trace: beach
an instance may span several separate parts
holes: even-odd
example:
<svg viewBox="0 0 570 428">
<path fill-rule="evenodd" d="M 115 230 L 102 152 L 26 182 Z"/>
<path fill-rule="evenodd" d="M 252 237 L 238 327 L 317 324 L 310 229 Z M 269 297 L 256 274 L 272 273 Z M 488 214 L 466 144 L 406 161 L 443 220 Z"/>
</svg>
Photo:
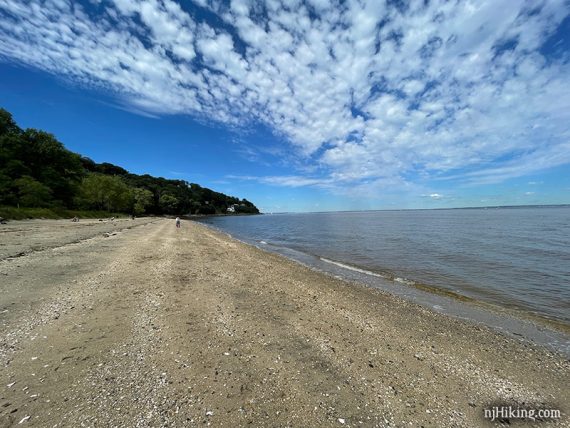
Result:
<svg viewBox="0 0 570 428">
<path fill-rule="evenodd" d="M 381 291 L 319 273 L 277 254 L 266 252 L 194 222 L 184 220 L 179 230 L 172 219 L 146 218 L 99 221 L 18 221 L 0 227 L 0 426 L 135 426 L 409 426 L 466 427 L 492 425 L 484 416 L 484 409 L 506 405 L 561 410 L 562 418 L 545 420 L 543 425 L 568 426 L 570 366 L 568 359 L 542 347 L 504 335 L 483 326 L 445 316 Z"/>
</svg>

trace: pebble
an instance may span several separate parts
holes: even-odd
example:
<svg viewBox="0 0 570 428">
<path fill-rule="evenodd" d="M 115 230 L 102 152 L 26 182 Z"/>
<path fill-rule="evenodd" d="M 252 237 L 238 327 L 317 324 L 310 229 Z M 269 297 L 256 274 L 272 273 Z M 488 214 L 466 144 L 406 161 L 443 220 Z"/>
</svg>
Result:
<svg viewBox="0 0 570 428">
<path fill-rule="evenodd" d="M 30 419 L 30 416 L 29 415 L 24 417 L 17 423 L 20 424 L 21 424 L 25 422 Z"/>
</svg>

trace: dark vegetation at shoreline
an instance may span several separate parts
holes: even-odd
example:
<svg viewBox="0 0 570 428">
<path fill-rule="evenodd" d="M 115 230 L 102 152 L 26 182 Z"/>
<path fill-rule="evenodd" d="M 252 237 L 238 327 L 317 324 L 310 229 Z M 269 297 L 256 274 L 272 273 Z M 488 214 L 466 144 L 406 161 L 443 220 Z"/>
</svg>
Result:
<svg viewBox="0 0 570 428">
<path fill-rule="evenodd" d="M 199 215 L 225 214 L 230 206 L 237 214 L 258 214 L 259 210 L 249 201 L 217 192 L 194 183 L 144 175 L 133 174 L 118 166 L 108 163 L 99 163 L 68 150 L 51 134 L 40 130 L 19 128 L 8 111 L 0 107 L 0 216 L 7 218 L 19 218 L 42 217 L 52 218 L 74 216 L 86 217 L 95 214 L 126 213 L 136 215 L 190 214 Z"/>
</svg>

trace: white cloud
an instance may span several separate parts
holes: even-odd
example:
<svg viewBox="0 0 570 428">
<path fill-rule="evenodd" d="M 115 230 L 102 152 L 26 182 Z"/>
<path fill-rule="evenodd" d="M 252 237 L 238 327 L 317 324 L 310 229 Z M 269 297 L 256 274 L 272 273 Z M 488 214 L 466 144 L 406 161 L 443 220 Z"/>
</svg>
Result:
<svg viewBox="0 0 570 428">
<path fill-rule="evenodd" d="M 316 186 L 324 188 L 332 188 L 336 182 L 329 178 L 314 178 L 302 176 L 267 176 L 263 177 L 253 176 L 240 176 L 230 175 L 225 178 L 235 180 L 249 180 L 258 181 L 263 183 L 288 187 L 293 187 Z"/>
<path fill-rule="evenodd" d="M 312 0 L 308 2 L 271 0 L 264 3 L 241 0 L 227 3 L 209 0 L 194 1 L 219 16 L 225 26 L 199 21 L 173 0 L 110 0 L 91 7 L 64 0 L 31 0 L 25 5 L 17 0 L 0 0 L 0 58 L 62 75 L 82 85 L 102 87 L 112 92 L 128 108 L 152 114 L 185 113 L 204 121 L 215 121 L 234 127 L 246 127 L 259 120 L 291 144 L 302 168 L 319 170 L 318 177 L 301 175 L 263 178 L 264 182 L 287 186 L 372 186 L 382 183 L 406 183 L 405 176 L 437 177 L 479 184 L 492 183 L 570 162 L 570 68 L 567 59 L 545 58 L 539 49 L 569 12 L 563 0 L 546 1 L 529 14 L 527 3 L 510 1 L 412 2 L 402 9 L 374 0 L 352 0 L 333 7 L 329 1 Z"/>
<path fill-rule="evenodd" d="M 421 196 L 425 198 L 429 198 L 437 200 L 440 199 L 444 198 L 445 197 L 441 194 L 437 193 L 431 193 L 429 194 L 422 194 Z"/>
</svg>

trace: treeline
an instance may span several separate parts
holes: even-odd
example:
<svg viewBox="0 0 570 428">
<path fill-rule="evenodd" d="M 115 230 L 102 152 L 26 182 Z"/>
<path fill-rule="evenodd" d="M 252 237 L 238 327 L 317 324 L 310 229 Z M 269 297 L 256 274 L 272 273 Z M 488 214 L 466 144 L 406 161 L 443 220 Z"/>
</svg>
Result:
<svg viewBox="0 0 570 428">
<path fill-rule="evenodd" d="M 174 180 L 130 173 L 121 167 L 106 163 L 99 164 L 90 159 L 69 151 L 51 134 L 40 130 L 19 128 L 8 111 L 0 107 L 0 205 L 36 208 L 48 208 L 90 210 L 103 210 L 109 212 L 121 212 L 138 215 L 145 214 L 207 214 L 226 213 L 228 208 L 236 213 L 260 213 L 254 204 L 247 200 L 230 196 L 181 180 Z"/>
</svg>

